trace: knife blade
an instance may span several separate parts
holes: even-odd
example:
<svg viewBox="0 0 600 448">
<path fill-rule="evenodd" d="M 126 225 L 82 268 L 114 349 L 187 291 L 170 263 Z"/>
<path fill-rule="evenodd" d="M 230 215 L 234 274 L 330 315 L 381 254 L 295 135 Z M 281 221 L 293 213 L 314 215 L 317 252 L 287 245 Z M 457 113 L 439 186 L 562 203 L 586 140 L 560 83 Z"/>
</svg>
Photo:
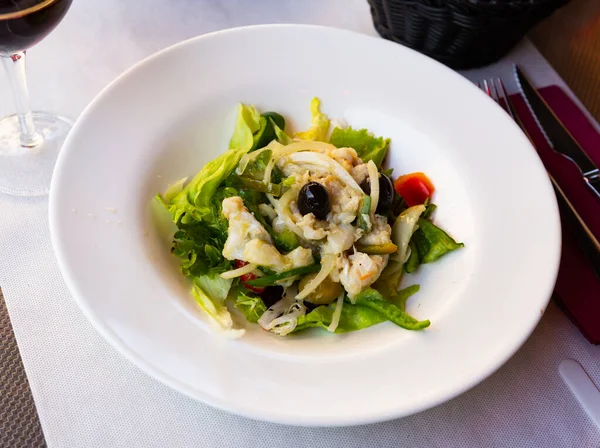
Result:
<svg viewBox="0 0 600 448">
<path fill-rule="evenodd" d="M 563 216 L 570 224 L 576 240 L 589 262 L 596 275 L 600 278 L 600 242 L 589 228 L 577 211 L 553 176 L 548 171 L 548 175 L 554 188 L 558 204 Z M 509 95 L 504 94 L 509 115 L 514 119 L 533 145 L 534 142 L 517 111 Z M 503 84 L 501 89 L 504 90 Z"/>
<path fill-rule="evenodd" d="M 523 96 L 532 114 L 535 118 L 546 139 L 554 151 L 565 157 L 577 166 L 581 172 L 582 176 L 589 188 L 600 198 L 600 171 L 596 165 L 585 152 L 567 129 L 541 96 L 531 82 L 519 67 L 515 64 L 514 66 L 515 76 Z"/>
</svg>

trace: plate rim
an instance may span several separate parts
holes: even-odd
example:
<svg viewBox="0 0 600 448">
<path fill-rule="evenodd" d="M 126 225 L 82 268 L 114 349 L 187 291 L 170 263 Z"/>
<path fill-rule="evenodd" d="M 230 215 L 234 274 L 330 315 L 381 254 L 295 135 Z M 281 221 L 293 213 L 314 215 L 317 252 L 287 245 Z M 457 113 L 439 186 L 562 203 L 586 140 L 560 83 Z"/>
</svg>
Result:
<svg viewBox="0 0 600 448">
<path fill-rule="evenodd" d="M 364 417 L 358 413 L 351 417 L 328 417 L 325 421 L 320 417 L 292 417 L 274 412 L 267 413 L 260 411 L 260 415 L 250 407 L 229 406 L 227 401 L 216 399 L 192 387 L 154 367 L 135 351 L 120 341 L 119 337 L 98 318 L 77 284 L 57 235 L 60 217 L 57 210 L 59 199 L 53 192 L 66 159 L 66 152 L 60 151 L 52 179 L 49 201 L 49 224 L 53 249 L 63 278 L 75 301 L 93 327 L 122 355 L 151 377 L 187 396 L 216 408 L 255 420 L 298 426 L 327 427 L 352 426 L 382 422 L 418 413 L 446 402 L 458 396 L 477 385 L 497 371 L 519 350 L 535 329 L 542 317 L 543 313 L 539 313 L 530 320 L 529 328 L 523 332 L 514 345 L 503 351 L 504 356 L 499 358 L 478 375 L 473 375 L 459 387 L 455 387 L 452 393 L 423 401 L 420 406 L 414 406 L 410 412 L 402 411 L 387 411 L 373 412 Z M 254 29 L 287 29 L 292 28 L 326 30 L 356 36 L 380 45 L 399 45 L 377 37 L 350 30 L 335 27 L 307 24 L 262 24 L 224 29 L 196 36 L 171 45 L 152 54 L 137 62 L 107 84 L 84 109 L 63 145 L 68 148 L 80 125 L 94 110 L 96 105 L 122 80 L 130 76 L 144 66 L 172 51 L 217 36 L 250 31 Z M 548 298 L 544 303 L 544 312 L 549 302 L 558 274 L 562 241 L 560 217 L 555 197 L 553 197 L 554 227 L 556 231 L 556 243 L 554 270 L 547 277 L 552 279 L 544 295 Z M 470 83 L 466 78 L 440 63 L 407 47 L 402 46 L 404 50 L 417 54 L 419 58 L 428 59 L 453 76 L 460 78 L 466 83 Z M 543 168 L 543 163 L 537 156 L 539 164 Z M 546 185 L 551 188 L 549 178 Z M 533 146 L 529 145 L 535 153 Z"/>
</svg>

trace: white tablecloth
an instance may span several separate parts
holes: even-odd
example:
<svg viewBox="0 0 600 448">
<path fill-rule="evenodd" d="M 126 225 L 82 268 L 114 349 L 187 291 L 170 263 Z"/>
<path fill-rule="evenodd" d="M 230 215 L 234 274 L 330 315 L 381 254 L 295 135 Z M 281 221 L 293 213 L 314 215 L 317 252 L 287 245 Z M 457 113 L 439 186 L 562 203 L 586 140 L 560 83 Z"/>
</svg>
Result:
<svg viewBox="0 0 600 448">
<path fill-rule="evenodd" d="M 569 357 L 578 360 L 598 384 L 600 380 L 600 348 L 589 345 L 555 305 L 551 304 L 537 329 L 519 352 L 493 376 L 465 394 L 437 408 L 401 420 L 353 428 L 309 429 L 257 422 L 218 411 L 171 390 L 152 379 L 123 358 L 96 333 L 74 303 L 62 279 L 51 249 L 48 227 L 46 198 L 28 199 L 0 196 L 0 281 L 49 447 L 272 447 L 450 447 L 483 446 L 506 447 L 600 447 L 600 434 L 559 378 L 558 362 Z M 30 52 L 29 70 L 33 108 L 55 110 L 75 118 L 102 87 L 130 65 L 155 51 L 180 40 L 217 29 L 256 23 L 289 22 L 326 24 L 374 34 L 366 0 L 146 0 L 142 1 L 102 0 L 76 0 L 66 19 L 49 38 Z M 526 42 L 512 57 L 493 68 L 467 74 L 474 80 L 491 73 L 507 76 L 511 60 L 518 60 L 529 69 L 538 85 L 561 82 L 531 45 Z M 0 77 L 0 114 L 10 113 L 12 107 L 4 75 Z"/>
</svg>

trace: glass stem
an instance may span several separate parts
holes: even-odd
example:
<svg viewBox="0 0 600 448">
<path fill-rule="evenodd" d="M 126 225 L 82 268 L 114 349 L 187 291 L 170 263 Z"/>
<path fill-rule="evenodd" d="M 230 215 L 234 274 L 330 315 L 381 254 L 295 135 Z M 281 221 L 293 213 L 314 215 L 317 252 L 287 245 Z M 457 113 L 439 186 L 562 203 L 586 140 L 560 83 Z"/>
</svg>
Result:
<svg viewBox="0 0 600 448">
<path fill-rule="evenodd" d="M 36 132 L 32 114 L 29 104 L 29 96 L 26 78 L 26 71 L 25 67 L 26 63 L 25 51 L 14 54 L 10 56 L 1 56 L 2 62 L 6 70 L 8 78 L 13 94 L 20 130 L 20 142 L 23 147 L 33 147 L 41 143 L 42 137 Z"/>
</svg>

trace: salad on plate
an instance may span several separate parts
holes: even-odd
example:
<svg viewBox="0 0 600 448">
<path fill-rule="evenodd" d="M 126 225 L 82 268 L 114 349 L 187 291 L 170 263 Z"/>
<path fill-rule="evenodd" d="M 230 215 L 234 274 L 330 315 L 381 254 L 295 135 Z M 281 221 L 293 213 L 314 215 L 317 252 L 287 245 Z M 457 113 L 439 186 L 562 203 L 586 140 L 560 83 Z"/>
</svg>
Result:
<svg viewBox="0 0 600 448">
<path fill-rule="evenodd" d="M 284 117 L 274 112 L 260 113 L 254 106 L 240 105 L 235 128 L 227 151 L 204 166 L 191 181 L 182 178 L 156 197 L 170 214 L 178 229 L 174 235 L 172 251 L 181 261 L 181 272 L 193 281 L 192 292 L 198 304 L 228 336 L 239 337 L 245 332 L 234 323 L 232 312 L 237 309 L 246 320 L 282 337 L 313 327 L 320 327 L 330 332 L 341 333 L 354 331 L 387 321 L 409 330 L 421 330 L 431 325 L 428 320 L 420 321 L 405 313 L 405 303 L 409 297 L 419 291 L 419 285 L 401 286 L 404 273 L 413 273 L 422 264 L 434 262 L 447 253 L 464 247 L 432 222 L 434 185 L 424 173 L 410 173 L 394 178 L 392 170 L 383 167 L 390 140 L 375 136 L 366 129 L 355 129 L 340 122 L 334 125 L 320 109 L 320 99 L 314 98 L 310 105 L 312 121 L 308 130 L 288 135 Z"/>
</svg>

